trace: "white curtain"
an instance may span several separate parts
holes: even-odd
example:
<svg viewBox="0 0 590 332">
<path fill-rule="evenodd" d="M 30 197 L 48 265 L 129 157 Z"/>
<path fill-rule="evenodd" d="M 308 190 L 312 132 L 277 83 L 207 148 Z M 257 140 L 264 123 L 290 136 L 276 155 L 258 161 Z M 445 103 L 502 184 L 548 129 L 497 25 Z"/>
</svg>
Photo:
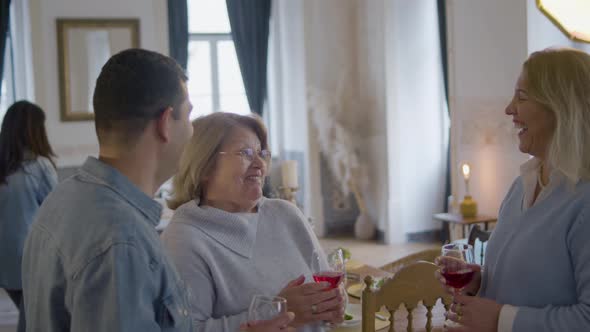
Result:
<svg viewBox="0 0 590 332">
<path fill-rule="evenodd" d="M 306 95 L 306 52 L 304 30 L 305 17 L 304 10 L 304 0 L 273 0 L 270 24 L 268 59 L 268 103 L 264 115 L 268 125 L 271 148 L 275 156 L 281 159 L 288 159 L 295 154 L 304 156 L 300 168 L 304 174 L 299 174 L 299 181 L 302 185 L 303 190 L 301 203 L 307 216 L 312 217 L 317 221 L 321 218 L 320 201 L 312 192 L 319 191 L 319 181 L 311 181 L 312 164 L 310 163 L 309 130 Z M 315 228 L 320 234 L 321 229 Z"/>
<path fill-rule="evenodd" d="M 389 226 L 387 232 L 387 242 L 403 242 L 407 234 L 439 229 L 440 225 L 431 219 L 433 213 L 443 212 L 448 122 L 448 117 L 443 101 L 444 96 L 438 31 L 436 2 L 428 0 L 407 1 L 403 0 L 393 0 L 386 3 L 386 45 L 387 89 L 387 117 L 389 188 Z"/>
<path fill-rule="evenodd" d="M 30 13 L 29 0 L 17 0 L 11 2 L 11 13 L 10 26 L 12 38 L 14 70 L 19 75 L 14 75 L 15 84 L 14 88 L 16 100 L 25 99 L 35 102 L 34 79 L 34 71 L 32 57 L 31 27 L 30 22 Z"/>
</svg>

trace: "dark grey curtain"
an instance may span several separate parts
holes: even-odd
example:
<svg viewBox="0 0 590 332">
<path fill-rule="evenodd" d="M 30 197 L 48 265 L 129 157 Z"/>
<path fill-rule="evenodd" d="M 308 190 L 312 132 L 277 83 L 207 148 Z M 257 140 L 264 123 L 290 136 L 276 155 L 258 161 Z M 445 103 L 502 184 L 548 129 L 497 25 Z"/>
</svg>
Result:
<svg viewBox="0 0 590 332">
<path fill-rule="evenodd" d="M 449 98 L 448 83 L 448 69 L 447 46 L 447 38 L 446 5 L 445 0 L 437 0 L 438 18 L 439 26 L 440 48 L 442 63 L 445 96 L 445 100 L 448 112 L 450 117 L 450 111 L 448 102 Z M 452 169 L 450 162 L 450 141 L 449 141 L 447 151 L 447 169 L 445 179 L 445 186 L 444 209 L 446 212 L 448 209 L 448 197 L 451 193 L 451 180 L 450 173 Z M 450 131 L 449 133 L 449 138 L 450 140 Z"/>
<path fill-rule="evenodd" d="M 232 33 L 232 37 L 234 42 L 247 97 L 251 111 L 260 115 L 262 114 L 263 107 L 266 96 L 267 74 L 267 66 L 269 23 L 271 8 L 271 0 L 226 0 L 226 2 Z"/>
<path fill-rule="evenodd" d="M 186 70 L 188 58 L 188 43 L 189 39 L 188 22 L 188 9 L 187 0 L 168 0 L 169 43 L 170 55 L 173 58 Z"/>
<path fill-rule="evenodd" d="M 3 77 L 4 71 L 4 57 L 6 46 L 7 36 L 9 28 L 10 0 L 0 0 L 0 82 Z M 0 95 L 2 91 L 0 90 Z M 0 84 L 0 88 L 1 90 L 1 86 Z"/>
</svg>

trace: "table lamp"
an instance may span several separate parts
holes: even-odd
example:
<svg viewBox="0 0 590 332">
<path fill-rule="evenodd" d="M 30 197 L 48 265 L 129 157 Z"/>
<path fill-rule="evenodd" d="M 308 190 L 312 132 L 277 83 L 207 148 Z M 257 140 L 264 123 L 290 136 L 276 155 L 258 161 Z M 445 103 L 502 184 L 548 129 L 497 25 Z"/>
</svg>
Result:
<svg viewBox="0 0 590 332">
<path fill-rule="evenodd" d="M 463 163 L 461 166 L 462 173 L 465 181 L 465 195 L 463 200 L 460 204 L 460 211 L 461 215 L 465 218 L 471 218 L 477 216 L 477 204 L 472 198 L 469 192 L 469 183 L 471 167 L 468 163 Z"/>
</svg>

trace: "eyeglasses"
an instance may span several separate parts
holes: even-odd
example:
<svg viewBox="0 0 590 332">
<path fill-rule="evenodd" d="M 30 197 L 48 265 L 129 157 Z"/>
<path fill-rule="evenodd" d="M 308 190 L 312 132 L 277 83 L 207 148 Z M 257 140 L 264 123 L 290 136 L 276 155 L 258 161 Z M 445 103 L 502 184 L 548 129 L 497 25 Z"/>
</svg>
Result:
<svg viewBox="0 0 590 332">
<path fill-rule="evenodd" d="M 246 159 L 247 160 L 252 162 L 254 159 L 255 155 L 257 155 L 263 160 L 268 163 L 270 161 L 271 157 L 271 152 L 268 150 L 261 150 L 257 151 L 254 149 L 250 148 L 246 148 L 238 151 L 232 152 L 218 152 L 225 155 L 229 154 L 233 154 L 238 155 Z"/>
</svg>

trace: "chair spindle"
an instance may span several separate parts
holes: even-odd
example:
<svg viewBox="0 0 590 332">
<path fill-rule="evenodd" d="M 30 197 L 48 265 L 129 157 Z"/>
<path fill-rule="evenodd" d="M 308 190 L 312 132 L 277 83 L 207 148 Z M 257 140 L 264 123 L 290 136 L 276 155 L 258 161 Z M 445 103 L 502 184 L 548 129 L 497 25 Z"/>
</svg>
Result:
<svg viewBox="0 0 590 332">
<path fill-rule="evenodd" d="M 394 316 L 395 310 L 389 309 L 390 317 L 389 319 L 390 323 L 390 328 L 387 330 L 390 332 L 395 332 L 395 326 L 394 328 L 395 322 L 395 318 Z"/>
<path fill-rule="evenodd" d="M 416 307 L 416 305 L 407 305 L 406 303 L 406 310 L 408 311 L 407 318 L 408 323 L 407 328 L 407 332 L 412 332 L 413 330 L 413 311 Z"/>
<path fill-rule="evenodd" d="M 432 330 L 432 315 L 433 317 L 432 311 L 433 307 L 431 304 L 430 306 L 426 305 L 425 306 L 427 309 L 427 314 L 426 312 L 427 319 L 427 323 L 425 327 L 426 327 L 427 332 L 431 332 Z"/>
</svg>

